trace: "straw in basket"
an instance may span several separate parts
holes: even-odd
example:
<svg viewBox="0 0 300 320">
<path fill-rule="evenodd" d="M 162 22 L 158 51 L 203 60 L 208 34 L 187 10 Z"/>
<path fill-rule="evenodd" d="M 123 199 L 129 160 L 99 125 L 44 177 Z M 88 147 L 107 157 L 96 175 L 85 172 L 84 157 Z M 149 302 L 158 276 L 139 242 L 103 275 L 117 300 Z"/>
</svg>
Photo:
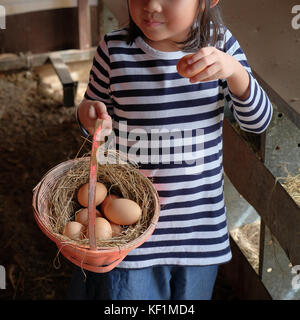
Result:
<svg viewBox="0 0 300 320">
<path fill-rule="evenodd" d="M 159 197 L 156 190 L 149 179 L 142 174 L 139 170 L 126 163 L 114 165 L 106 164 L 98 164 L 96 154 L 101 143 L 97 139 L 100 135 L 100 131 L 102 127 L 102 122 L 98 120 L 95 132 L 93 136 L 93 140 L 91 156 L 76 159 L 63 162 L 53 168 L 47 173 L 33 190 L 33 200 L 32 202 L 35 220 L 42 231 L 45 235 L 55 242 L 60 252 L 70 261 L 81 268 L 98 273 L 108 272 L 118 265 L 126 256 L 130 251 L 144 243 L 151 235 L 156 227 L 160 212 Z M 121 193 L 126 193 L 127 197 L 131 197 L 134 201 L 138 202 L 142 209 L 142 213 L 143 227 L 139 229 L 141 231 L 133 238 L 129 236 L 127 240 L 118 239 L 122 242 L 115 241 L 104 243 L 97 243 L 95 236 L 95 218 L 96 214 L 95 197 L 95 185 L 97 181 L 97 176 L 104 173 L 110 166 L 114 166 L 105 177 L 110 177 L 110 184 L 116 187 L 119 176 L 125 174 L 126 181 L 131 179 L 130 175 L 133 174 L 134 181 L 140 184 L 137 188 L 132 189 L 132 186 L 119 185 L 117 188 Z M 85 175 L 85 182 L 89 182 L 88 221 L 89 239 L 82 241 L 75 241 L 65 238 L 61 233 L 56 226 L 61 218 L 61 212 L 57 212 L 53 213 L 52 207 L 53 195 L 54 189 L 56 193 L 67 192 L 63 189 L 57 189 L 58 182 L 66 176 L 70 172 L 79 166 L 82 172 L 82 167 L 88 168 Z M 139 191 L 147 195 L 147 204 L 141 200 L 144 197 L 139 195 Z M 67 203 L 62 205 L 64 207 L 70 206 Z M 76 193 L 74 185 L 73 195 Z M 129 231 L 133 234 L 133 227 Z"/>
</svg>

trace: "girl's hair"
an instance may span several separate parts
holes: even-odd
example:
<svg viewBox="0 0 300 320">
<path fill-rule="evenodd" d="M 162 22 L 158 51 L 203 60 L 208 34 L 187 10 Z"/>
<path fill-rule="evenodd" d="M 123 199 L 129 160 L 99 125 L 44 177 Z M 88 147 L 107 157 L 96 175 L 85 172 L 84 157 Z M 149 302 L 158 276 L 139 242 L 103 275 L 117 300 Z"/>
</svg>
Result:
<svg viewBox="0 0 300 320">
<path fill-rule="evenodd" d="M 199 12 L 195 22 L 191 29 L 188 38 L 184 41 L 176 44 L 182 45 L 182 51 L 193 52 L 199 50 L 200 48 L 208 46 L 208 45 L 215 46 L 222 35 L 223 25 L 223 21 L 221 15 L 220 9 L 218 4 L 212 8 L 210 8 L 211 0 L 203 0 L 199 0 L 200 4 L 205 1 L 205 8 L 204 12 Z M 130 21 L 128 28 L 127 43 L 132 45 L 135 40 L 138 36 L 143 36 L 142 32 L 134 22 L 131 17 L 129 12 Z"/>
</svg>

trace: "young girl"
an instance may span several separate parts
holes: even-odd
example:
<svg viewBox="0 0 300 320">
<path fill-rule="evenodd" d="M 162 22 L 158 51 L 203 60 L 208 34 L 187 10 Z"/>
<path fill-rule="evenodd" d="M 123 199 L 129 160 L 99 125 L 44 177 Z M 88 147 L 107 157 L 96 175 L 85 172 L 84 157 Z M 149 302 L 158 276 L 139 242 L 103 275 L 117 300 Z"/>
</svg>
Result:
<svg viewBox="0 0 300 320">
<path fill-rule="evenodd" d="M 77 109 L 79 123 L 86 134 L 93 133 L 96 118 L 104 119 L 103 127 L 115 133 L 117 150 L 133 154 L 134 146 L 139 137 L 140 154 L 148 155 L 148 161 L 140 161 L 140 170 L 152 180 L 160 196 L 161 210 L 158 224 L 152 236 L 141 246 L 131 251 L 125 259 L 111 272 L 99 274 L 86 271 L 86 280 L 80 268 L 73 275 L 68 298 L 113 299 L 211 299 L 219 264 L 229 262 L 231 254 L 226 218 L 223 189 L 222 142 L 222 125 L 224 117 L 224 106 L 228 105 L 238 123 L 243 130 L 259 134 L 267 128 L 272 116 L 272 106 L 266 94 L 253 76 L 244 54 L 237 41 L 221 21 L 218 9 L 218 0 L 129 0 L 130 24 L 128 28 L 107 34 L 100 43 L 95 56 L 85 97 Z M 178 74 L 176 64 L 189 52 L 194 54 L 188 59 L 189 71 L 204 70 L 189 79 Z M 138 132 L 147 133 L 141 137 Z M 152 134 L 155 129 L 159 136 Z"/>
</svg>

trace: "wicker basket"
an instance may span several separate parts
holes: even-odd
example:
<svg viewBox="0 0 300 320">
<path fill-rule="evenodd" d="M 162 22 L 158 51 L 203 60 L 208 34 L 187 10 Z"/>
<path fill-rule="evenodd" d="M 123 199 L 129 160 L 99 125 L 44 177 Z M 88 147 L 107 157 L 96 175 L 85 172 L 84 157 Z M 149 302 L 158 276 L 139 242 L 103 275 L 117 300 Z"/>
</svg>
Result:
<svg viewBox="0 0 300 320">
<path fill-rule="evenodd" d="M 98 247 L 92 250 L 89 245 L 82 245 L 75 243 L 69 243 L 64 240 L 52 230 L 49 221 L 49 213 L 50 203 L 49 203 L 51 188 L 57 180 L 65 174 L 75 165 L 80 161 L 89 161 L 90 157 L 86 157 L 64 162 L 51 169 L 43 178 L 33 190 L 33 204 L 34 216 L 38 225 L 45 235 L 55 242 L 60 252 L 70 261 L 81 268 L 98 273 L 108 272 L 118 265 L 126 256 L 130 251 L 144 243 L 150 236 L 153 232 L 157 224 L 160 210 L 159 202 L 159 198 L 156 190 L 149 179 L 136 169 L 137 173 L 141 176 L 142 179 L 147 179 L 147 184 L 149 187 L 149 193 L 153 197 L 154 205 L 153 215 L 146 230 L 139 236 L 126 244 L 115 247 Z M 100 164 L 99 169 L 102 169 Z"/>
</svg>

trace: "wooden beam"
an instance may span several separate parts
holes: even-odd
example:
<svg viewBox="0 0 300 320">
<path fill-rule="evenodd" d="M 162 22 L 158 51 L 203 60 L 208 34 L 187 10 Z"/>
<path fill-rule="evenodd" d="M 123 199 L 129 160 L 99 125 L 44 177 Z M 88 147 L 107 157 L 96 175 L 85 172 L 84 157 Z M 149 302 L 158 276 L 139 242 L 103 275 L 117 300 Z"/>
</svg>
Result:
<svg viewBox="0 0 300 320">
<path fill-rule="evenodd" d="M 62 59 L 60 55 L 61 54 L 55 54 L 53 53 L 49 55 L 49 58 L 60 80 L 62 84 L 72 84 L 73 82 L 73 80 L 71 76 L 68 68 Z"/>
<path fill-rule="evenodd" d="M 86 50 L 79 50 L 75 49 L 58 51 L 48 52 L 49 53 L 36 54 L 22 55 L 18 57 L 2 59 L 0 59 L 0 72 L 3 72 L 13 70 L 28 69 L 41 66 L 48 62 L 49 62 L 49 56 L 52 54 L 59 54 L 61 58 L 64 63 L 70 63 L 75 62 L 92 60 L 94 56 L 96 51 L 96 46 Z"/>
<path fill-rule="evenodd" d="M 224 276 L 234 290 L 238 298 L 242 300 L 272 300 L 271 296 L 266 288 L 259 278 L 259 277 L 238 246 L 235 242 L 231 236 L 230 239 L 232 255 L 232 259 L 230 262 L 220 265 L 219 270 L 220 276 L 225 275 Z"/>
<path fill-rule="evenodd" d="M 98 23 L 99 21 L 98 36 L 100 40 L 104 35 L 105 31 L 104 20 L 104 5 L 103 1 L 99 1 L 98 4 Z"/>
<path fill-rule="evenodd" d="M 260 223 L 260 227 L 259 246 L 259 260 L 258 271 L 259 279 L 262 280 L 264 262 L 264 258 L 265 238 L 265 234 L 266 230 L 264 221 L 261 219 Z M 266 151 L 265 146 L 266 148 L 266 131 L 263 132 L 263 133 L 258 136 L 260 143 L 258 155 L 260 157 L 260 161 L 262 161 L 262 163 L 265 163 L 265 159 Z"/>
<path fill-rule="evenodd" d="M 78 83 L 77 81 L 73 81 L 68 68 L 67 66 L 62 59 L 60 55 L 61 54 L 56 53 L 56 54 L 53 53 L 49 55 L 49 58 L 53 66 L 53 67 L 57 74 L 63 87 L 64 101 L 64 106 L 71 107 L 75 105 L 75 99 Z"/>
<path fill-rule="evenodd" d="M 223 163 L 225 172 L 228 177 L 237 190 L 256 210 L 260 215 L 262 219 L 276 238 L 289 258 L 293 265 L 300 265 L 300 208 L 273 175 L 258 158 L 248 145 L 234 129 L 226 118 L 223 125 Z"/>
<path fill-rule="evenodd" d="M 78 0 L 78 17 L 79 37 L 79 48 L 82 49 L 87 49 L 91 47 L 91 27 L 90 12 L 89 1 L 87 0 Z"/>
</svg>

